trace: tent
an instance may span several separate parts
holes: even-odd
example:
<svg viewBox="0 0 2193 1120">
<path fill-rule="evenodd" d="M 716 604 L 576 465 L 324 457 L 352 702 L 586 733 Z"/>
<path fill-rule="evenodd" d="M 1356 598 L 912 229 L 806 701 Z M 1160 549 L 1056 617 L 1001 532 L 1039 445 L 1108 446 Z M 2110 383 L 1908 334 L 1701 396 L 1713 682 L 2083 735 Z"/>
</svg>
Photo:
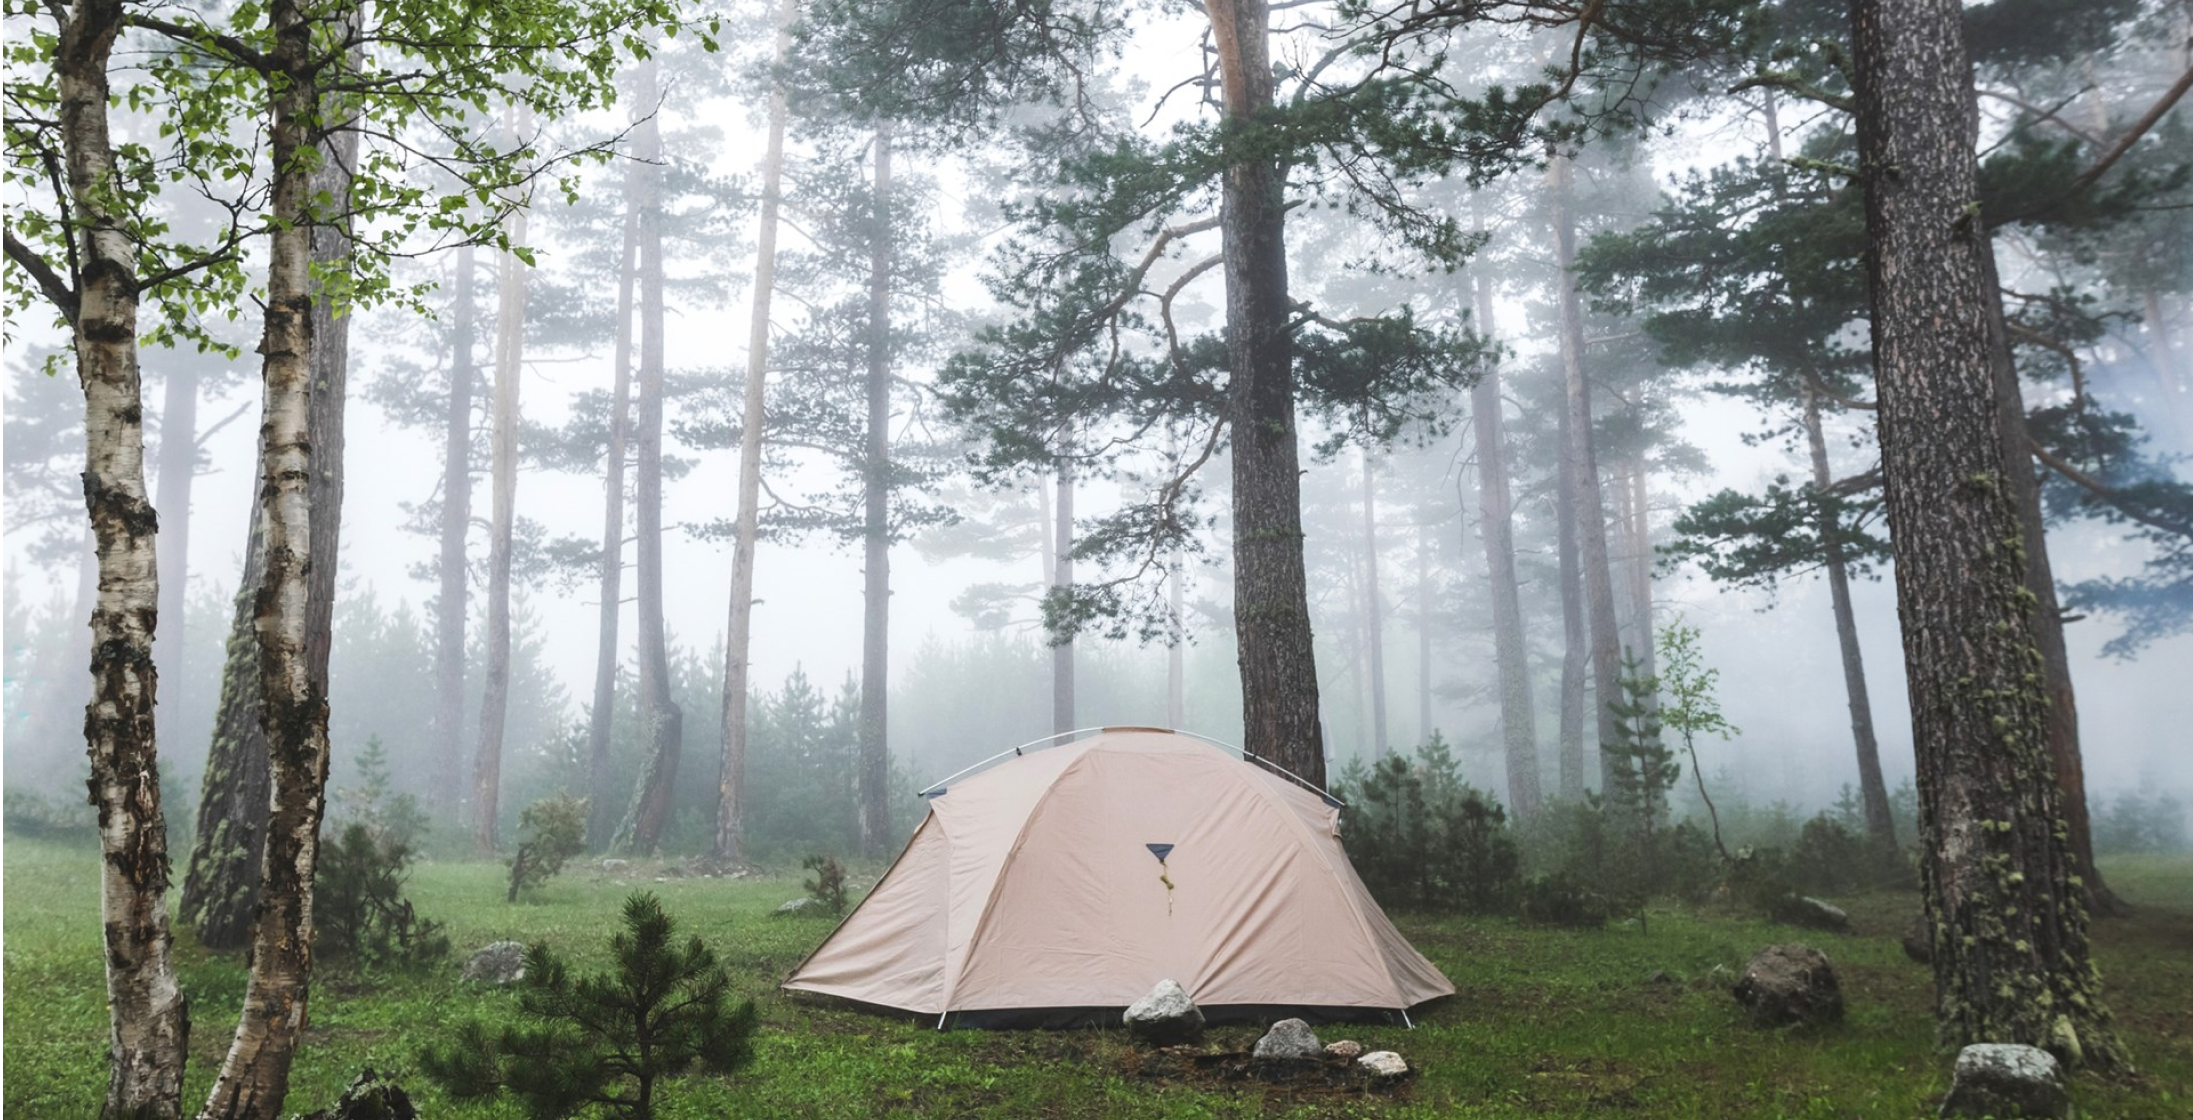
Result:
<svg viewBox="0 0 2193 1120">
<path fill-rule="evenodd" d="M 1278 1011 L 1327 1020 L 1402 1015 L 1415 1004 L 1454 993 L 1453 985 L 1406 941 L 1374 902 L 1341 848 L 1338 803 L 1258 764 L 1185 733 L 1145 728 L 1107 728 L 1084 739 L 1016 756 L 988 770 L 925 790 L 930 812 L 871 893 L 785 981 L 783 988 L 935 1017 L 939 1025 L 1065 1025 L 1111 1017 L 1165 979 L 1177 980 L 1212 1020 L 1268 1017 Z"/>
</svg>

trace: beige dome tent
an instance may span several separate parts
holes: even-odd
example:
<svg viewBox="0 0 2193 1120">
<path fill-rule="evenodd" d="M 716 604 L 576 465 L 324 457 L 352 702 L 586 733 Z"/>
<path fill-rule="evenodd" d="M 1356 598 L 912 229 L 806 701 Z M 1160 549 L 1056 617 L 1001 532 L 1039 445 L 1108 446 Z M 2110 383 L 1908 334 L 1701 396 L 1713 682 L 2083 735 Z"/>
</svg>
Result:
<svg viewBox="0 0 2193 1120">
<path fill-rule="evenodd" d="M 1115 1014 L 1167 977 L 1181 983 L 1209 1018 L 1254 1017 L 1280 1010 L 1330 1019 L 1393 1013 L 1453 992 L 1453 985 L 1406 941 L 1374 902 L 1340 846 L 1338 804 L 1276 773 L 1187 734 L 1144 728 L 1109 728 L 1076 742 L 1020 754 L 984 772 L 929 788 L 930 812 L 874 890 L 782 986 L 972 1025 L 1060 1025 Z"/>
</svg>

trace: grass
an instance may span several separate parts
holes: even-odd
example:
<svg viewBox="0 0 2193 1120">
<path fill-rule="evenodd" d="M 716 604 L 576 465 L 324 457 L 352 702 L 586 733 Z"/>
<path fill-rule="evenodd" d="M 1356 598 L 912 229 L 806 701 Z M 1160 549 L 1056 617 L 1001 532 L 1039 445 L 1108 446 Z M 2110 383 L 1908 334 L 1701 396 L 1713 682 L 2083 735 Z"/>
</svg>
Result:
<svg viewBox="0 0 2193 1120">
<path fill-rule="evenodd" d="M 1504 920 L 1396 916 L 1405 933 L 1456 982 L 1460 994 L 1419 1014 L 1416 1027 L 1328 1026 L 1319 1033 L 1403 1052 L 1420 1076 L 1390 1096 L 1183 1077 L 1178 1066 L 1145 1061 L 1119 1032 L 933 1032 L 922 1024 L 786 1000 L 773 987 L 829 930 L 828 922 L 770 917 L 775 905 L 800 893 L 796 876 L 765 880 L 663 879 L 645 865 L 621 880 L 578 866 L 526 903 L 502 903 L 503 868 L 480 863 L 422 866 L 411 887 L 420 912 L 443 921 L 461 952 L 501 938 L 551 941 L 582 971 L 602 967 L 620 899 L 636 887 L 654 890 L 685 929 L 708 939 L 764 1013 L 756 1064 L 733 1079 L 683 1079 L 669 1087 L 665 1118 L 736 1117 L 1383 1117 L 1930 1117 L 1947 1085 L 1949 1058 L 1932 1050 L 1929 974 L 1903 957 L 1896 938 L 1915 899 L 1883 895 L 1852 900 L 1853 935 L 1808 934 L 1716 910 L 1654 909 L 1648 933 L 1547 931 Z M 93 1118 L 103 1090 L 105 1024 L 93 849 L 13 840 L 5 844 L 4 1101 L 8 1117 Z M 2082 1115 L 2180 1120 L 2193 1112 L 2193 858 L 2107 863 L 2112 884 L 2140 907 L 2135 918 L 2099 923 L 2094 937 L 2112 1003 L 2141 1072 L 2131 1077 L 2079 1077 L 2072 1089 Z M 317 980 L 288 1110 L 326 1105 L 361 1065 L 395 1074 L 437 1120 L 519 1116 L 516 1107 L 451 1105 L 414 1072 L 417 1050 L 467 1018 L 505 1015 L 513 996 L 459 985 L 457 959 L 421 977 L 327 973 Z M 1824 949 L 1840 971 L 1851 1013 L 1840 1028 L 1766 1033 L 1746 1027 L 1726 989 L 1751 950 L 1797 938 Z M 195 1020 L 186 1101 L 201 1101 L 227 1042 L 245 978 L 240 959 L 206 952 L 183 938 L 178 959 Z M 1212 1048 L 1245 1049 L 1257 1032 L 1247 1027 L 1214 1030 Z"/>
</svg>

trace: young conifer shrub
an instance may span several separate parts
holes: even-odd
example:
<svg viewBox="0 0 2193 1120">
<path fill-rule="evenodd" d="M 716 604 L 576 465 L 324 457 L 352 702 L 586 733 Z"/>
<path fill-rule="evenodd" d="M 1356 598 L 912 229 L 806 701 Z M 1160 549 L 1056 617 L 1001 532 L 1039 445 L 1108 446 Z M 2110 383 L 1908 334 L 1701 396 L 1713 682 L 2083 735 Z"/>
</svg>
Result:
<svg viewBox="0 0 2193 1120">
<path fill-rule="evenodd" d="M 588 801 L 560 793 L 534 802 L 521 812 L 520 825 L 525 837 L 511 861 L 507 901 L 515 902 L 521 891 L 538 887 L 560 872 L 566 861 L 584 853 Z"/>
<path fill-rule="evenodd" d="M 809 897 L 818 902 L 833 915 L 844 915 L 848 902 L 848 893 L 844 868 L 833 856 L 815 854 L 803 860 L 802 868 L 815 872 L 815 877 L 802 882 Z"/>
<path fill-rule="evenodd" d="M 654 1120 L 663 1079 L 690 1072 L 731 1073 L 750 1061 L 757 1016 L 752 1000 L 732 1001 L 729 978 L 707 946 L 696 936 L 680 947 L 674 936 L 676 924 L 652 894 L 642 892 L 629 897 L 623 908 L 624 930 L 610 938 L 615 965 L 606 973 L 574 978 L 559 957 L 543 943 L 529 947 L 519 994 L 520 1021 L 495 1030 L 476 1020 L 465 1025 L 448 1047 L 430 1047 L 421 1053 L 421 1069 L 455 1100 L 483 1100 L 509 1094 L 532 1120 L 563 1120 L 584 1111 L 618 1120 Z"/>
<path fill-rule="evenodd" d="M 314 900 L 315 940 L 319 953 L 331 960 L 355 965 L 420 968 L 442 960 L 451 946 L 438 923 L 420 918 L 403 891 L 415 854 L 409 844 L 362 821 L 353 821 L 331 842 L 323 844 L 316 871 Z"/>
</svg>

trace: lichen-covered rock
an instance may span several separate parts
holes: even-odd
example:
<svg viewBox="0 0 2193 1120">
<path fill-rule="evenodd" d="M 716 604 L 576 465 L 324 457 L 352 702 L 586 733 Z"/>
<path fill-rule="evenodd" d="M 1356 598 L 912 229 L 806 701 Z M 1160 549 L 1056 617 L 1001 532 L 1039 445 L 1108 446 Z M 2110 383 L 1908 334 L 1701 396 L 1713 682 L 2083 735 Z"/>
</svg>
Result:
<svg viewBox="0 0 2193 1120">
<path fill-rule="evenodd" d="M 1357 1059 L 1357 1065 L 1367 1074 L 1376 1080 L 1393 1080 L 1406 1076 L 1410 1071 L 1410 1067 L 1398 1053 L 1391 1051 L 1377 1051 L 1363 1055 Z"/>
<path fill-rule="evenodd" d="M 1848 914 L 1840 908 L 1823 900 L 1806 896 L 1790 895 L 1774 903 L 1770 914 L 1775 920 L 1805 928 L 1837 933 L 1848 932 L 1850 925 Z"/>
<path fill-rule="evenodd" d="M 461 980 L 505 986 L 521 981 L 525 975 L 525 944 L 515 941 L 499 941 L 479 949 L 466 961 L 461 974 Z"/>
<path fill-rule="evenodd" d="M 1731 993 L 1749 1010 L 1754 1025 L 1771 1027 L 1798 1023 L 1816 1025 L 1841 1021 L 1844 1013 L 1844 1002 L 1837 977 L 1828 958 L 1818 950 L 1799 944 L 1769 946 L 1753 956 Z"/>
<path fill-rule="evenodd" d="M 1915 962 L 1929 965 L 1932 960 L 1932 943 L 1928 918 L 1922 910 L 1911 919 L 1901 937 L 1901 945 L 1906 955 Z"/>
<path fill-rule="evenodd" d="M 1956 1058 L 1953 1085 L 1939 1112 L 1944 1117 L 2046 1118 L 2057 1120 L 2069 1116 L 2069 1102 L 2059 1062 L 2051 1053 L 2033 1046 L 2012 1044 L 1975 1044 L 1964 1047 Z"/>
<path fill-rule="evenodd" d="M 1353 1040 L 1339 1040 L 1325 1045 L 1323 1049 L 1327 1055 L 1345 1059 L 1354 1059 L 1364 1054 L 1364 1048 L 1360 1043 Z"/>
<path fill-rule="evenodd" d="M 334 1106 L 304 1115 L 297 1120 L 418 1120 L 419 1114 L 402 1088 L 394 1083 L 381 1080 L 374 1069 L 367 1067 L 351 1082 Z"/>
<path fill-rule="evenodd" d="M 625 872 L 629 869 L 630 865 L 628 860 L 620 858 L 606 858 L 600 861 L 600 868 L 604 873 L 617 874 Z"/>
<path fill-rule="evenodd" d="M 1128 1007 L 1123 1016 L 1124 1025 L 1138 1038 L 1152 1045 L 1161 1046 L 1188 1044 L 1201 1041 L 1204 1027 L 1204 1017 L 1183 987 L 1174 980 L 1164 978 L 1149 993 Z"/>
<path fill-rule="evenodd" d="M 1264 1036 L 1257 1041 L 1252 1050 L 1252 1058 L 1261 1061 L 1281 1061 L 1313 1059 L 1322 1053 L 1322 1045 L 1306 1022 L 1298 1018 L 1290 1018 L 1275 1023 Z"/>
<path fill-rule="evenodd" d="M 781 905 L 773 912 L 775 916 L 820 916 L 826 914 L 826 909 L 820 900 L 810 897 L 802 897 L 789 900 Z"/>
</svg>

